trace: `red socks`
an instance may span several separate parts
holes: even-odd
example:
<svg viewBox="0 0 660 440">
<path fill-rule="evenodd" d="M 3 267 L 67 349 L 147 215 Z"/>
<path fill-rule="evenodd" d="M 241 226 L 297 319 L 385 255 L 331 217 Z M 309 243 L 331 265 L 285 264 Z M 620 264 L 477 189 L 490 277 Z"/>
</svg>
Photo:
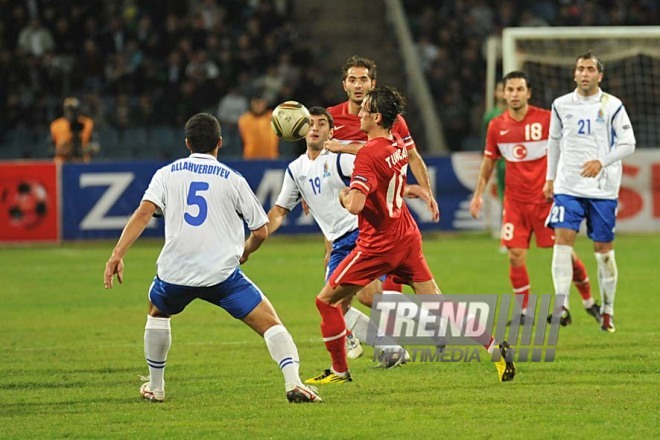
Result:
<svg viewBox="0 0 660 440">
<path fill-rule="evenodd" d="M 585 267 L 582 261 L 578 257 L 578 259 L 573 260 L 573 281 L 581 296 L 583 300 L 587 300 L 591 298 L 591 293 L 590 284 L 587 272 Z"/>
<path fill-rule="evenodd" d="M 321 327 L 321 331 L 326 347 L 332 358 L 332 369 L 338 373 L 343 373 L 348 371 L 345 346 L 346 326 L 340 306 L 335 307 L 324 303 L 316 297 L 316 305 L 322 317 Z"/>
<path fill-rule="evenodd" d="M 522 297 L 522 310 L 526 309 L 528 303 L 528 299 L 530 287 L 530 283 L 529 278 L 526 267 L 525 265 L 516 267 L 510 266 L 510 280 L 513 288 L 513 292 L 517 295 L 521 295 L 516 297 L 519 301 Z"/>
</svg>

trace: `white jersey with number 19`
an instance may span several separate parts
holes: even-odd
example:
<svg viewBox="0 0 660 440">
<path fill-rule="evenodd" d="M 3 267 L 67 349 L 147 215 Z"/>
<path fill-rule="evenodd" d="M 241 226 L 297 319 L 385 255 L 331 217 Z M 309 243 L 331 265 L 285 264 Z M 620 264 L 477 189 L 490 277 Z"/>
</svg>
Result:
<svg viewBox="0 0 660 440">
<path fill-rule="evenodd" d="M 332 241 L 358 228 L 358 218 L 340 206 L 339 199 L 339 192 L 349 184 L 354 165 L 355 156 L 347 154 L 337 154 L 324 150 L 313 161 L 305 153 L 289 164 L 286 171 L 281 191 L 275 204 L 291 211 L 299 203 L 301 196 L 307 204 L 313 216 L 327 240 Z"/>
<path fill-rule="evenodd" d="M 194 153 L 187 158 L 178 160 L 158 170 L 141 200 L 153 202 L 165 217 L 165 243 L 157 261 L 157 271 L 159 278 L 168 283 L 186 286 L 213 286 L 227 279 L 239 265 L 239 259 L 243 253 L 245 237 L 244 221 L 250 230 L 255 230 L 268 223 L 268 218 L 260 203 L 242 176 L 217 160 L 213 155 Z"/>
</svg>

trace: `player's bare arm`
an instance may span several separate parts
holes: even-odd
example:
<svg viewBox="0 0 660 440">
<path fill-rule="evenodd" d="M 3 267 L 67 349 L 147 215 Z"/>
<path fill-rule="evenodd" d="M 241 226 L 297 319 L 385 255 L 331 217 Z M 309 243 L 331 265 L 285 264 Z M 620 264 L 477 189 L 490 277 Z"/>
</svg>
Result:
<svg viewBox="0 0 660 440">
<path fill-rule="evenodd" d="M 358 151 L 362 148 L 364 144 L 359 142 L 352 142 L 347 144 L 331 139 L 324 142 L 324 148 L 334 153 L 343 153 L 356 155 Z"/>
<path fill-rule="evenodd" d="M 366 196 L 361 192 L 357 190 L 346 187 L 342 189 L 339 196 L 341 205 L 352 214 L 356 215 L 360 213 L 364 207 L 366 200 Z"/>
<path fill-rule="evenodd" d="M 330 257 L 332 250 L 332 244 L 328 239 L 324 237 L 325 250 L 324 265 L 325 268 L 328 264 L 330 259 Z"/>
<path fill-rule="evenodd" d="M 478 218 L 480 212 L 483 204 L 483 194 L 486 188 L 487 184 L 491 177 L 495 166 L 496 161 L 488 157 L 484 156 L 481 165 L 474 192 L 470 204 L 470 213 L 473 218 Z"/>
<path fill-rule="evenodd" d="M 251 231 L 251 233 L 245 243 L 244 250 L 243 254 L 239 260 L 240 265 L 244 263 L 248 260 L 250 254 L 256 251 L 267 238 L 269 234 L 268 225 L 266 224 L 257 229 Z"/>
<path fill-rule="evenodd" d="M 552 180 L 547 180 L 544 185 L 543 190 L 543 194 L 545 198 L 549 201 L 553 201 L 554 187 L 554 181 Z"/>
<path fill-rule="evenodd" d="M 412 199 L 415 198 L 420 198 L 428 203 L 431 196 L 428 191 L 423 188 L 419 185 L 413 184 L 406 184 L 403 193 L 403 197 Z"/>
<path fill-rule="evenodd" d="M 281 226 L 285 218 L 291 211 L 278 205 L 275 205 L 269 210 L 268 215 L 269 222 L 268 225 L 268 234 L 272 234 L 276 232 Z"/>
<path fill-rule="evenodd" d="M 597 176 L 603 168 L 603 164 L 598 160 L 592 160 L 584 163 L 582 168 L 581 175 L 583 177 L 589 178 L 593 178 Z"/>
<path fill-rule="evenodd" d="M 123 258 L 136 239 L 140 236 L 152 218 L 157 208 L 155 204 L 149 201 L 142 201 L 127 223 L 111 255 L 106 264 L 104 275 L 104 287 L 110 290 L 113 286 L 113 278 L 116 273 L 119 284 L 123 283 L 123 271 L 124 267 Z"/>
<path fill-rule="evenodd" d="M 433 195 L 428 174 L 428 171 L 425 162 L 419 154 L 416 148 L 408 149 L 408 158 L 410 169 L 420 185 L 429 193 L 430 198 L 427 202 L 427 208 L 431 214 L 434 222 L 438 222 L 440 217 L 438 205 Z"/>
</svg>

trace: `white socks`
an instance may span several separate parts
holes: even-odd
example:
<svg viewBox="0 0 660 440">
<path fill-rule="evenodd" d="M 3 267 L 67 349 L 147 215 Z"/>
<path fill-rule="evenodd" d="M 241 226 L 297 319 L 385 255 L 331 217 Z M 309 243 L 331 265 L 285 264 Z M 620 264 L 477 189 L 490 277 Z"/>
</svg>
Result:
<svg viewBox="0 0 660 440">
<path fill-rule="evenodd" d="M 150 378 L 150 389 L 155 393 L 164 392 L 164 373 L 167 356 L 171 343 L 171 337 L 170 318 L 163 318 L 148 316 L 145 327 L 144 340 L 144 353 L 149 368 Z"/>
<path fill-rule="evenodd" d="M 552 276 L 556 295 L 564 295 L 563 305 L 567 310 L 569 307 L 569 296 L 573 275 L 573 269 L 571 256 L 572 254 L 572 247 L 567 245 L 561 245 L 555 244 L 553 248 L 552 265 Z"/>
<path fill-rule="evenodd" d="M 601 313 L 608 314 L 613 317 L 613 309 L 618 277 L 618 272 L 616 263 L 614 249 L 606 253 L 594 253 L 598 264 L 598 279 L 602 301 Z"/>
<path fill-rule="evenodd" d="M 279 324 L 271 327 L 265 332 L 263 336 L 272 358 L 278 365 L 281 370 L 284 377 L 286 391 L 290 391 L 297 386 L 303 386 L 299 376 L 299 357 L 297 349 L 292 337 L 283 325 Z"/>
<path fill-rule="evenodd" d="M 345 312 L 344 317 L 346 324 L 346 328 L 351 331 L 351 333 L 359 339 L 366 342 L 367 338 L 368 330 L 370 323 L 372 326 L 370 318 L 363 313 L 355 307 L 350 307 L 346 313 Z"/>
</svg>

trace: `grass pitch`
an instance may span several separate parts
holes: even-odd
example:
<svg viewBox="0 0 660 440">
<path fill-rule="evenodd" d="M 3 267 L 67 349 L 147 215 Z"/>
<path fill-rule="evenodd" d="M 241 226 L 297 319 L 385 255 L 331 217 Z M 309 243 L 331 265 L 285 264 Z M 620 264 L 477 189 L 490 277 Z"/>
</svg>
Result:
<svg viewBox="0 0 660 440">
<path fill-rule="evenodd" d="M 73 243 L 55 247 L 1 248 L 0 257 L 0 438 L 32 439 L 39 438 L 380 438 L 384 437 L 471 438 L 660 438 L 658 407 L 660 387 L 657 250 L 660 246 L 660 236 L 618 236 L 616 248 L 619 271 L 615 334 L 603 334 L 593 319 L 583 312 L 579 296 L 573 288 L 571 301 L 574 324 L 560 332 L 555 363 L 519 363 L 515 382 L 498 384 L 494 366 L 483 357 L 483 362 L 412 363 L 388 372 L 373 368 L 371 347 L 366 347 L 364 357 L 350 363 L 354 383 L 321 387 L 325 405 L 290 405 L 285 400 L 281 374 L 269 356 L 263 340 L 221 310 L 198 301 L 172 320 L 173 343 L 167 360 L 167 402 L 157 406 L 140 400 L 138 375 L 149 373 L 143 358 L 143 333 L 147 302 L 146 297 L 161 242 L 140 240 L 126 258 L 125 284 L 105 292 L 102 282 L 103 266 L 114 242 Z M 320 338 L 319 317 L 312 299 L 322 286 L 324 248 L 320 237 L 271 238 L 243 268 L 271 300 L 300 348 L 302 379 L 316 375 L 330 364 Z M 507 256 L 497 253 L 498 243 L 482 235 L 427 236 L 424 247 L 430 265 L 442 290 L 447 293 L 510 293 Z M 551 293 L 550 250 L 530 249 L 528 266 L 534 293 Z M 598 299 L 595 262 L 588 239 L 579 236 L 577 250 L 585 261 Z"/>
</svg>

